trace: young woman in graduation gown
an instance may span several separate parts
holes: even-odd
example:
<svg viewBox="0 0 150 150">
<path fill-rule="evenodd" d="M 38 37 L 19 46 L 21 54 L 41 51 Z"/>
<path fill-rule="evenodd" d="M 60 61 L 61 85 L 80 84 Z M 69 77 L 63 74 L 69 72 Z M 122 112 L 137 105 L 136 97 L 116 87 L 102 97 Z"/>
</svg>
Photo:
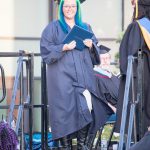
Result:
<svg viewBox="0 0 150 150">
<path fill-rule="evenodd" d="M 136 116 L 137 124 L 137 134 L 142 134 L 143 136 L 145 131 L 147 131 L 147 127 L 150 126 L 150 98 L 149 100 L 150 94 L 150 79 L 149 81 L 150 73 L 150 0 L 132 0 L 132 3 L 135 7 L 133 20 L 131 24 L 128 27 L 125 33 L 122 41 L 120 47 L 120 66 L 121 78 L 119 92 L 119 100 L 117 110 L 117 117 L 116 130 L 117 128 L 119 133 L 119 131 L 121 123 L 122 107 L 123 103 L 123 99 L 125 88 L 126 75 L 127 71 L 128 55 L 132 55 L 137 57 L 139 49 L 141 49 L 143 54 L 144 62 L 144 75 L 143 79 L 144 83 L 144 88 L 143 93 L 144 91 L 144 97 L 142 111 L 143 117 L 138 120 L 139 119 L 138 114 L 141 110 L 140 111 L 137 104 Z M 134 74 L 135 92 L 135 99 L 136 101 L 137 91 L 137 82 L 138 84 L 137 77 L 137 60 L 135 60 L 134 63 L 133 69 Z M 142 118 L 142 128 L 138 128 L 138 125 L 141 120 Z M 129 98 L 132 102 L 132 97 L 130 92 L 130 98 Z M 141 133 L 138 133 L 141 129 Z M 131 103 L 130 101 L 129 104 Z M 137 136 L 138 139 L 138 135 Z"/>
<path fill-rule="evenodd" d="M 67 44 L 63 44 L 63 40 L 73 27 L 75 24 L 86 30 L 92 32 L 91 27 L 87 24 L 82 22 L 81 17 L 80 3 L 79 0 L 61 0 L 59 6 L 59 19 L 48 24 L 44 30 L 42 34 L 40 46 L 41 48 L 41 55 L 43 59 L 47 65 L 47 82 L 48 92 L 49 110 L 51 127 L 52 131 L 52 135 L 53 139 L 62 139 L 66 144 L 67 149 L 71 149 L 70 148 L 68 137 L 73 133 L 77 132 L 77 149 L 79 150 L 84 148 L 85 139 L 88 131 L 89 125 L 94 119 L 93 130 L 95 130 L 105 123 L 107 111 L 105 107 L 102 106 L 106 104 L 104 104 L 99 102 L 97 98 L 96 87 L 96 82 L 94 76 L 93 70 L 93 66 L 99 63 L 98 47 L 96 45 L 97 41 L 94 35 L 92 39 L 85 39 L 83 42 L 85 47 L 81 50 L 76 49 L 76 43 L 77 42 L 73 41 Z M 99 105 L 99 109 L 93 110 L 95 105 Z M 101 117 L 95 117 L 98 112 Z"/>
</svg>

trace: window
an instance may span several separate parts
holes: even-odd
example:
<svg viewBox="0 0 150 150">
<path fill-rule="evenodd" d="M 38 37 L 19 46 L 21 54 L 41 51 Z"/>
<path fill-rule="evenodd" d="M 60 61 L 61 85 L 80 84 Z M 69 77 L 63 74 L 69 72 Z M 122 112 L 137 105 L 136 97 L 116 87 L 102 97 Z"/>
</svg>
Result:
<svg viewBox="0 0 150 150">
<path fill-rule="evenodd" d="M 120 0 L 87 0 L 81 5 L 82 7 L 82 12 L 83 20 L 91 25 L 94 32 L 98 38 L 117 38 L 119 32 L 121 32 L 122 28 L 122 1 Z"/>
</svg>

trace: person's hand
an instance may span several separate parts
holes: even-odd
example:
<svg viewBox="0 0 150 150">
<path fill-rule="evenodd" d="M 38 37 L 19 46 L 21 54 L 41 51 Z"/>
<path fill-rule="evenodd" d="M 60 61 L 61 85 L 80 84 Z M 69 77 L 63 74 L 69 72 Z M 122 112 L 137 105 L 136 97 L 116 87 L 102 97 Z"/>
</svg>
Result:
<svg viewBox="0 0 150 150">
<path fill-rule="evenodd" d="M 112 109 L 114 113 L 116 113 L 116 109 L 112 104 L 108 103 L 108 106 Z"/>
<path fill-rule="evenodd" d="M 63 51 L 66 51 L 74 49 L 76 46 L 76 41 L 73 41 L 68 44 L 65 44 L 63 47 Z"/>
<path fill-rule="evenodd" d="M 83 41 L 84 45 L 85 45 L 90 48 L 92 48 L 92 40 L 90 39 L 86 39 Z"/>
</svg>

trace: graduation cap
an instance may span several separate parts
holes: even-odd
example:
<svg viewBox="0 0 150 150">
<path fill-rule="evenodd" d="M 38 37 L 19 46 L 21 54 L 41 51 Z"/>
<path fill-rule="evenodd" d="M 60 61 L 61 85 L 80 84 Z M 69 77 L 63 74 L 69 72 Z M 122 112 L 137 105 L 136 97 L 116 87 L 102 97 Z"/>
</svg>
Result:
<svg viewBox="0 0 150 150">
<path fill-rule="evenodd" d="M 60 1 L 60 0 L 53 0 L 56 1 L 59 5 Z M 87 0 L 80 0 L 80 3 L 82 3 Z"/>
<path fill-rule="evenodd" d="M 80 0 L 80 3 L 82 3 L 86 0 Z"/>
<path fill-rule="evenodd" d="M 99 47 L 100 49 L 99 54 L 104 54 L 109 52 L 110 50 L 111 49 L 103 45 L 100 45 Z"/>
</svg>

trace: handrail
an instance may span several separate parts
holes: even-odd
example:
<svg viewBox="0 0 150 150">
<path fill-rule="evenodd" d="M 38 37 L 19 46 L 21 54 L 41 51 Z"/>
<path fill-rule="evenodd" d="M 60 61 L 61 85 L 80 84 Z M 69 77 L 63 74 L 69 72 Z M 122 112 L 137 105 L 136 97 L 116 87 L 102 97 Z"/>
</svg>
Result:
<svg viewBox="0 0 150 150">
<path fill-rule="evenodd" d="M 128 129 L 126 145 L 126 150 L 130 149 L 131 143 L 132 134 L 133 126 L 134 124 L 134 134 L 135 142 L 137 142 L 136 131 L 136 123 L 135 108 L 137 104 L 141 105 L 142 107 L 143 98 L 143 93 L 144 95 L 143 88 L 143 59 L 142 52 L 139 48 L 138 57 L 128 56 L 128 57 L 127 76 L 126 77 L 125 89 L 123 103 L 122 116 L 121 120 L 120 135 L 119 145 L 118 150 L 123 150 L 123 147 L 125 140 L 124 141 L 125 135 L 125 127 L 127 123 L 128 125 Z M 133 68 L 133 64 L 135 59 L 137 59 L 138 64 L 137 69 L 138 77 L 137 75 L 137 80 L 138 84 L 137 89 L 136 100 L 135 98 L 135 94 L 134 79 Z M 144 128 L 140 127 L 143 125 L 142 118 L 142 108 L 141 106 L 139 110 L 140 111 L 139 126 L 140 124 L 139 131 L 139 138 L 142 138 L 142 129 Z M 129 101 L 129 93 L 131 87 L 132 96 L 132 100 L 129 112 L 129 119 L 128 124 L 126 120 L 127 118 L 127 109 Z"/>
<path fill-rule="evenodd" d="M 40 53 L 33 53 L 29 51 L 20 50 L 19 52 L 0 52 L 0 57 L 19 57 L 17 70 L 13 87 L 13 92 L 11 99 L 11 103 L 10 105 L 6 105 L 0 106 L 0 109 L 9 109 L 8 120 L 8 121 L 11 127 L 12 115 L 12 113 L 14 109 L 18 109 L 19 111 L 19 106 L 20 108 L 20 112 L 18 112 L 18 121 L 20 120 L 19 118 L 23 118 L 20 116 L 24 114 L 22 114 L 22 109 L 27 109 L 29 110 L 29 122 L 28 120 L 29 126 L 29 144 L 30 150 L 32 150 L 32 136 L 33 130 L 32 132 L 33 122 L 33 108 L 35 108 L 40 107 L 42 110 L 41 121 L 44 122 L 44 126 L 43 124 L 42 127 L 47 129 L 47 121 L 45 122 L 46 119 L 43 118 L 47 118 L 47 110 L 45 110 L 45 108 L 47 109 L 47 106 L 45 106 L 45 102 L 40 105 L 33 105 L 34 93 L 34 56 L 38 56 L 37 57 L 41 56 Z M 26 72 L 28 76 L 27 79 L 27 90 L 28 94 L 27 99 L 24 103 L 24 91 L 23 89 L 24 85 L 22 85 L 24 77 L 23 74 L 23 65 L 26 60 L 27 60 L 26 71 L 28 72 Z M 18 87 L 17 84 L 18 80 L 21 81 L 20 84 L 19 89 L 20 87 L 20 103 L 19 105 L 15 105 L 15 103 L 16 91 Z M 20 148 L 23 149 L 24 143 L 23 139 L 24 133 L 23 135 L 24 128 L 22 127 L 23 123 L 22 122 L 21 127 L 22 129 L 20 137 Z M 47 133 L 44 133 L 48 131 L 46 130 L 41 129 L 42 135 L 42 137 L 46 136 Z M 42 148 L 46 146 L 45 145 L 47 146 L 47 143 L 45 143 L 47 140 L 42 139 Z M 16 128 L 17 126 L 16 130 L 18 130 L 19 122 L 18 122 Z M 23 59 L 26 57 L 27 57 L 27 59 Z M 30 103 L 25 103 L 28 101 Z M 20 106 L 24 106 L 22 108 Z M 24 119 L 20 119 L 22 120 Z"/>
<path fill-rule="evenodd" d="M 13 117 L 13 113 L 15 102 L 17 91 L 19 80 L 20 75 L 22 67 L 23 59 L 22 55 L 21 57 L 20 55 L 18 62 L 18 66 L 15 78 L 13 88 L 12 97 L 10 107 L 10 111 L 8 117 L 8 122 L 10 127 L 11 127 L 12 117 Z"/>
<path fill-rule="evenodd" d="M 132 74 L 133 72 L 132 73 L 133 65 L 134 57 L 130 55 L 129 57 L 128 55 L 128 61 L 127 74 L 125 88 L 124 96 L 123 101 L 122 117 L 121 117 L 122 119 L 121 120 L 120 135 L 119 146 L 118 150 L 123 150 L 124 137 L 125 131 L 126 120 L 127 108 L 129 100 L 129 91 L 131 83 Z"/>
<path fill-rule="evenodd" d="M 4 70 L 1 64 L 0 65 L 1 74 L 2 84 L 2 94 L 3 94 L 0 100 L 0 103 L 3 102 L 4 98 L 5 100 L 6 95 L 6 91 L 5 78 Z"/>
<path fill-rule="evenodd" d="M 20 56 L 20 52 L 21 52 L 23 53 L 21 53 L 23 57 L 24 56 L 28 56 L 31 55 L 31 52 L 29 51 L 19 50 L 21 51 L 19 52 L 0 52 L 0 57 L 19 57 Z M 40 53 L 34 53 L 34 56 L 41 56 Z"/>
<path fill-rule="evenodd" d="M 43 131 L 41 132 L 45 134 L 42 134 L 42 143 L 45 143 L 43 144 L 45 145 L 42 144 L 42 149 L 48 149 L 48 123 L 47 125 L 48 119 L 48 113 L 47 115 L 48 111 L 48 106 L 47 93 L 46 78 L 46 64 L 43 60 L 41 63 L 41 103 L 44 104 L 45 108 L 43 109 L 42 110 L 42 114 L 43 118 L 42 116 L 43 119 L 41 123 L 41 126 L 43 130 Z"/>
</svg>

